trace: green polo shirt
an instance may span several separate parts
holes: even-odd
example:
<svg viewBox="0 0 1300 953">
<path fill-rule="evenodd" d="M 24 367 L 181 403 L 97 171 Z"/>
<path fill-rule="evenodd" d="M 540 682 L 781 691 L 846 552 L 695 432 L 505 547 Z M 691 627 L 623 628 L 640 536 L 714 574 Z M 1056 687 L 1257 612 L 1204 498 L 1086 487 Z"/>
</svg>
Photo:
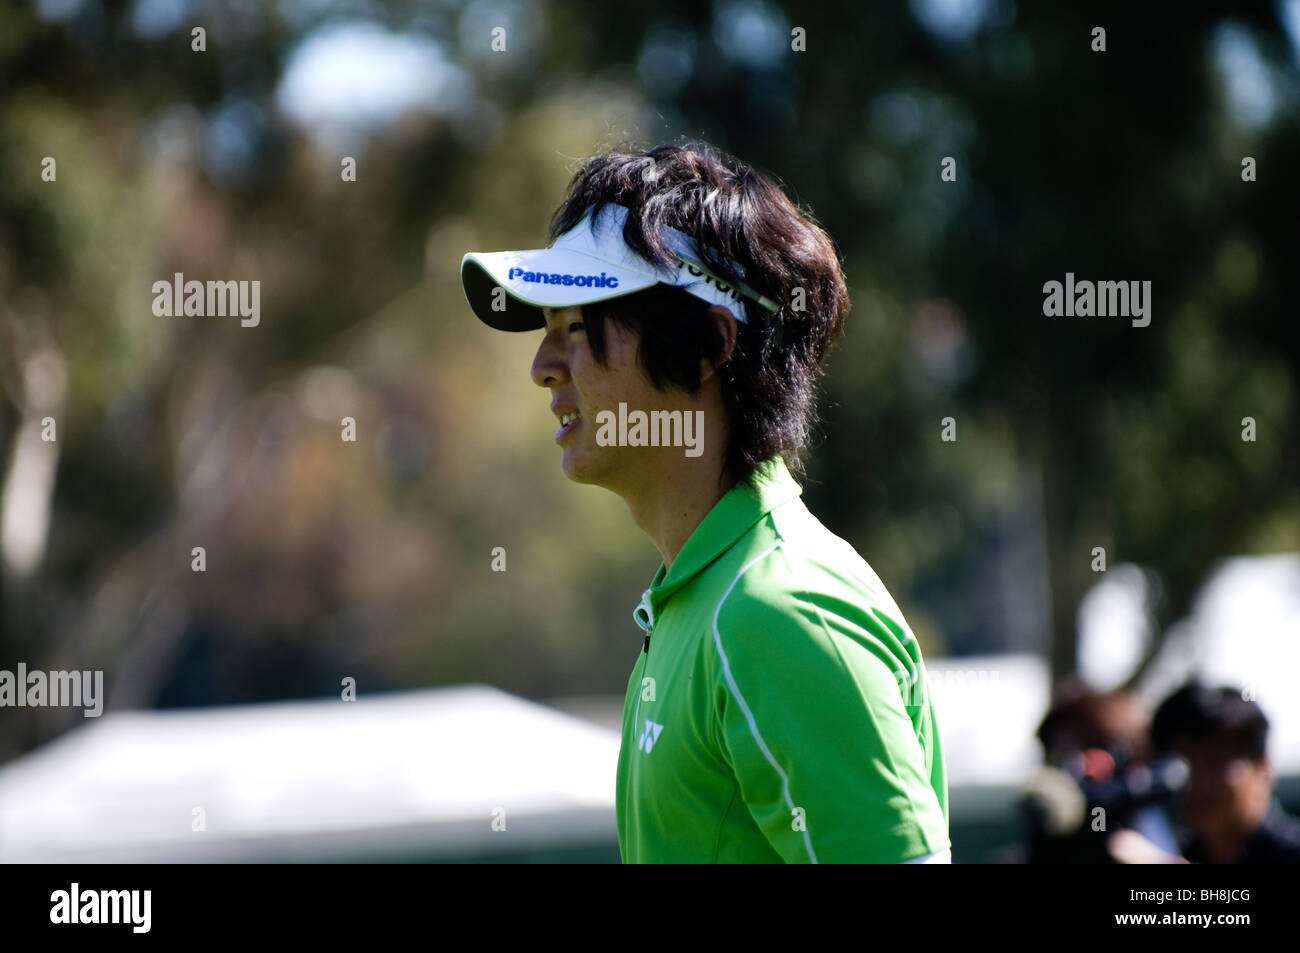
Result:
<svg viewBox="0 0 1300 953">
<path fill-rule="evenodd" d="M 701 521 L 667 572 L 662 564 L 633 616 L 649 636 L 627 684 L 617 776 L 616 813 L 623 862 L 906 862 L 950 848 L 946 772 L 920 648 L 898 608 L 875 573 L 852 547 L 823 526 L 800 500 L 801 489 L 778 456 L 758 469 L 755 488 L 732 488 Z"/>
</svg>

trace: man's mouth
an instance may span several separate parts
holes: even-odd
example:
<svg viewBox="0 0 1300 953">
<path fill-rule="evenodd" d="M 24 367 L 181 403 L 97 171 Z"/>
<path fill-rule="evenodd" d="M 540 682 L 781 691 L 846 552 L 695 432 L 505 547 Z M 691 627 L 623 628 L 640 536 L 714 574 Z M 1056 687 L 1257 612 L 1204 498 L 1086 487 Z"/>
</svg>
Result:
<svg viewBox="0 0 1300 953">
<path fill-rule="evenodd" d="M 582 418 L 579 412 L 574 411 L 565 413 L 560 417 L 561 427 L 555 436 L 555 441 L 559 443 L 580 425 Z"/>
</svg>

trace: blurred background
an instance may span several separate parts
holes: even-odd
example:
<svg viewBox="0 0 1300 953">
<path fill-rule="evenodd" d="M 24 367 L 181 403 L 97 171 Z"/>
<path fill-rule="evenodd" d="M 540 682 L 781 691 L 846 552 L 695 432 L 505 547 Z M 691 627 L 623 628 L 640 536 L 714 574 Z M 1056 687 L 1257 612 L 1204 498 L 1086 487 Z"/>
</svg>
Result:
<svg viewBox="0 0 1300 953">
<path fill-rule="evenodd" d="M 1188 677 L 1238 687 L 1266 712 L 1280 797 L 1300 809 L 1300 717 L 1291 683 L 1300 664 L 1300 338 L 1295 281 L 1300 194 L 1300 1 L 1192 5 L 1098 4 L 1086 12 L 1000 0 L 787 4 L 756 0 L 609 6 L 592 2 L 265 2 L 39 0 L 0 6 L 0 669 L 104 671 L 104 716 L 69 708 L 0 707 L 0 859 L 616 859 L 612 795 L 622 695 L 642 642 L 631 613 L 660 560 L 616 496 L 563 479 L 546 395 L 527 376 L 537 336 L 490 333 L 467 309 L 457 275 L 464 251 L 538 247 L 578 159 L 606 148 L 703 138 L 776 176 L 836 239 L 853 297 L 846 336 L 830 359 L 804 500 L 881 574 L 924 647 L 949 760 L 955 860 L 991 861 L 1026 835 L 1020 795 L 1046 754 L 1036 731 L 1054 699 L 1123 689 L 1148 712 Z M 1077 278 L 1151 281 L 1153 320 L 1043 317 L 1043 282 Z M 185 279 L 261 281 L 260 318 L 155 316 L 153 282 Z M 355 709 L 339 704 L 345 678 L 355 680 Z M 938 439 L 950 415 L 959 439 Z"/>
</svg>

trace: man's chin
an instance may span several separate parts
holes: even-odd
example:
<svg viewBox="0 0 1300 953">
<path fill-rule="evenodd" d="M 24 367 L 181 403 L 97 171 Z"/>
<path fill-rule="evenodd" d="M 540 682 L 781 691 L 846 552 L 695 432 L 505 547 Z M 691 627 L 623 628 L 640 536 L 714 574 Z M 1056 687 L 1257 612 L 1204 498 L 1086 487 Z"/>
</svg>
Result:
<svg viewBox="0 0 1300 953">
<path fill-rule="evenodd" d="M 578 448 L 564 448 L 562 458 L 561 467 L 565 476 L 572 482 L 583 484 L 592 482 L 590 475 L 590 466 L 583 453 Z"/>
<path fill-rule="evenodd" d="M 564 448 L 561 466 L 566 477 L 572 482 L 591 485 L 606 485 L 605 472 L 609 467 L 602 465 L 602 461 L 594 458 L 599 456 L 589 452 L 587 448 L 579 447 Z"/>
</svg>

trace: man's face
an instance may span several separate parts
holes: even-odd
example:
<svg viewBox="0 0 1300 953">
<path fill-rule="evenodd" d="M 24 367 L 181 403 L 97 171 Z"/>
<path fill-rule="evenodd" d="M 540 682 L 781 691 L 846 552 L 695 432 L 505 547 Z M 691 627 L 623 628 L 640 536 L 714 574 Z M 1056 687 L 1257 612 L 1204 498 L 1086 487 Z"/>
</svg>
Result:
<svg viewBox="0 0 1300 953">
<path fill-rule="evenodd" d="M 1236 756 L 1225 746 L 1212 740 L 1180 746 L 1179 753 L 1187 760 L 1190 771 L 1187 786 L 1180 807 L 1189 824 L 1199 831 L 1212 831 L 1225 828 L 1236 830 L 1252 827 L 1261 801 L 1266 801 L 1271 791 L 1271 777 L 1267 762 Z"/>
<path fill-rule="evenodd" d="M 575 482 L 601 485 L 617 491 L 635 480 L 638 462 L 636 455 L 651 452 L 645 447 L 600 446 L 597 442 L 597 414 L 606 409 L 617 414 L 619 402 L 627 403 L 627 410 L 662 408 L 664 395 L 655 390 L 637 362 L 637 336 L 611 320 L 605 323 L 606 366 L 598 365 L 590 349 L 580 307 L 542 310 L 546 321 L 545 334 L 530 369 L 533 381 L 551 392 L 551 408 L 557 420 L 556 442 L 563 448 L 562 467 L 567 477 Z M 575 421 L 560 427 L 560 417 L 576 411 L 580 416 Z"/>
</svg>

